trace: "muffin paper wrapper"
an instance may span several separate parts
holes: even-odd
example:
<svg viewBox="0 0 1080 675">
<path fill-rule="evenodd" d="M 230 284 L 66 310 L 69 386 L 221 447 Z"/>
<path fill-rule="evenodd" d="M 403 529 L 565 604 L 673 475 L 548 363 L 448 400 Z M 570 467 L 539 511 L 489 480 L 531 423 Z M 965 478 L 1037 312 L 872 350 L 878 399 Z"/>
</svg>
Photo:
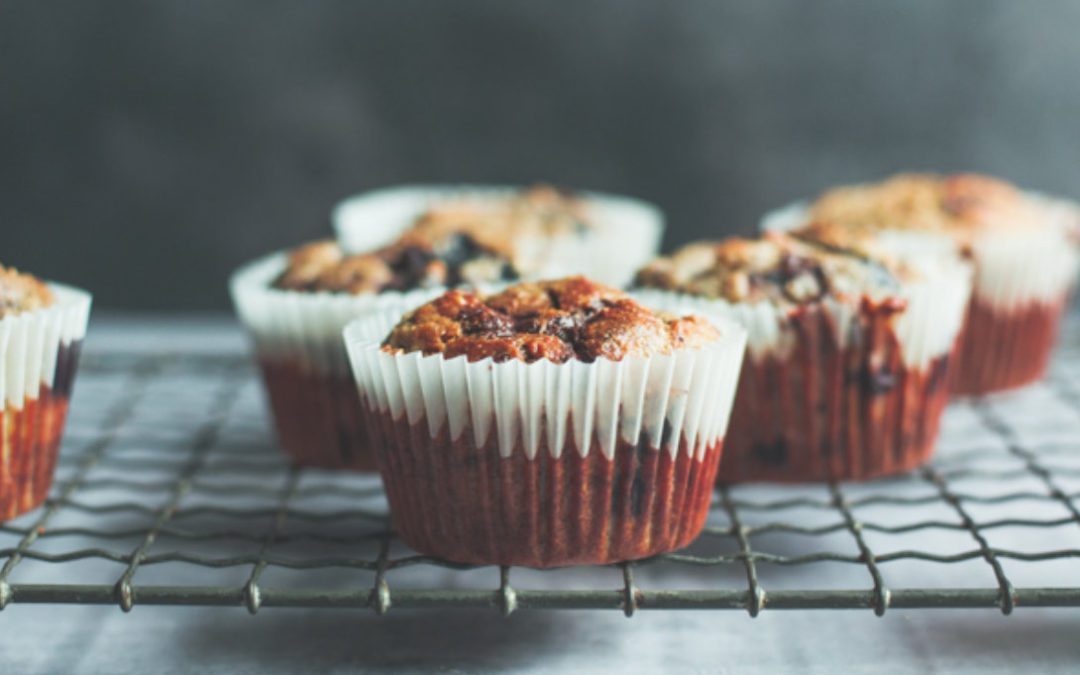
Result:
<svg viewBox="0 0 1080 675">
<path fill-rule="evenodd" d="M 975 240 L 972 247 L 976 265 L 972 296 L 1003 313 L 1017 311 L 1032 303 L 1054 304 L 1075 284 L 1080 264 L 1080 253 L 1076 240 L 1080 224 L 1080 207 L 1072 202 L 1029 192 L 1027 197 L 1041 204 L 1052 226 L 1042 230 L 990 231 Z M 808 202 L 797 202 L 769 213 L 762 218 L 761 229 L 765 231 L 791 231 L 807 221 Z"/>
<path fill-rule="evenodd" d="M 1038 381 L 1045 372 L 1057 340 L 1061 318 L 1067 309 L 1068 296 L 1075 284 L 1080 257 L 1075 239 L 1080 223 L 1078 207 L 1070 202 L 1029 193 L 1030 198 L 1040 201 L 1056 226 L 1039 231 L 995 233 L 974 241 L 973 252 L 977 265 L 975 289 L 967 314 L 954 385 L 956 394 L 979 395 L 1015 388 Z"/>
<path fill-rule="evenodd" d="M 239 270 L 232 278 L 230 288 L 234 303 L 242 322 L 252 336 L 281 443 L 297 463 L 328 468 L 374 469 L 374 461 L 357 407 L 358 398 L 341 335 L 345 326 L 355 318 L 379 311 L 401 314 L 441 293 L 445 289 L 427 289 L 405 293 L 354 296 L 345 294 L 295 292 L 272 288 L 270 284 L 286 268 L 286 253 L 279 253 L 261 259 Z"/>
<path fill-rule="evenodd" d="M 1012 389 L 1032 383 L 1042 378 L 1048 368 L 1053 350 L 1058 338 L 1060 323 L 1067 310 L 1067 296 L 1063 295 L 1054 303 L 1030 303 L 1019 309 L 1005 313 L 976 299 L 969 308 L 956 364 L 953 392 L 959 395 L 978 395 Z"/>
<path fill-rule="evenodd" d="M 616 286 L 626 285 L 636 272 L 657 254 L 664 227 L 663 216 L 656 206 L 630 198 L 596 193 L 582 193 L 592 228 L 585 236 L 573 235 L 518 241 L 523 275 L 529 279 L 555 278 L 583 273 L 595 280 Z M 505 198 L 520 192 L 521 187 L 462 185 L 431 185 L 390 188 L 361 194 L 341 202 L 333 211 L 333 221 L 340 242 L 348 250 L 356 252 L 368 251 L 393 242 L 431 206 L 448 201 Z"/>
<path fill-rule="evenodd" d="M 602 564 L 651 556 L 688 545 L 705 526 L 746 335 L 737 325 L 715 317 L 724 338 L 700 350 L 683 350 L 671 355 L 587 363 L 467 362 L 466 358 L 386 353 L 378 347 L 396 319 L 391 315 L 351 323 L 345 335 L 395 523 L 403 539 L 416 550 L 462 563 L 548 567 L 575 564 Z"/>
<path fill-rule="evenodd" d="M 751 361 L 744 367 L 719 475 L 722 482 L 777 481 L 860 480 L 912 470 L 930 459 L 936 442 L 941 417 L 949 397 L 949 354 L 941 354 L 923 367 L 905 365 L 892 330 L 883 317 L 872 317 L 862 326 L 860 339 L 841 347 L 832 332 L 834 324 L 824 311 L 794 319 L 800 324 L 801 342 L 786 356 L 771 355 Z"/>
<path fill-rule="evenodd" d="M 0 419 L 0 522 L 40 506 L 50 489 L 66 417 L 73 379 L 82 341 L 85 336 L 91 302 L 90 295 L 80 290 L 50 283 L 57 301 L 50 307 L 0 319 L 0 399 L 5 404 Z"/>
<path fill-rule="evenodd" d="M 749 359 L 743 368 L 720 472 L 722 481 L 858 479 L 910 469 L 924 461 L 932 450 L 940 416 L 948 396 L 948 364 L 956 343 L 969 289 L 966 273 L 958 273 L 932 285 L 907 290 L 908 308 L 895 317 L 835 302 L 784 311 L 770 303 L 733 303 L 648 290 L 633 294 L 645 304 L 657 304 L 666 296 L 680 299 L 685 305 L 732 318 L 747 326 Z"/>
<path fill-rule="evenodd" d="M 425 425 L 413 426 L 404 418 L 395 421 L 388 412 L 368 412 L 379 455 L 380 467 L 395 526 L 403 540 L 417 551 L 460 563 L 550 567 L 577 564 L 603 564 L 639 559 L 682 548 L 699 535 L 709 513 L 722 445 L 710 445 L 700 461 L 687 451 L 671 453 L 622 444 L 611 460 L 597 449 L 584 453 L 566 452 L 557 458 L 543 451 L 531 459 L 519 449 L 502 458 L 492 436 L 483 448 L 472 445 L 469 432 L 457 442 L 450 442 L 445 429 L 432 440 Z"/>
<path fill-rule="evenodd" d="M 970 304 L 966 311 L 965 326 L 954 369 L 955 393 L 977 395 L 1018 387 L 1038 380 L 1045 372 L 1056 340 L 1061 317 L 1067 309 L 1067 298 L 1076 282 L 1080 261 L 1077 239 L 1080 232 L 1080 205 L 1028 191 L 1027 196 L 1041 205 L 1052 226 L 1039 231 L 991 232 L 973 242 L 972 251 L 976 263 Z M 761 224 L 763 230 L 788 231 L 806 222 L 807 203 L 799 202 L 765 215 Z"/>
</svg>

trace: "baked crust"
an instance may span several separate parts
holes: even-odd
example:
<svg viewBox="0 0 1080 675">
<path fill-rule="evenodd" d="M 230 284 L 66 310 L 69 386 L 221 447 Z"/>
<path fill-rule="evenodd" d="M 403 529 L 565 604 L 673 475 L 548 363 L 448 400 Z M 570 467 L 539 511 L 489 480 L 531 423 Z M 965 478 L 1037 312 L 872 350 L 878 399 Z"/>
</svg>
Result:
<svg viewBox="0 0 1080 675">
<path fill-rule="evenodd" d="M 907 229 L 942 231 L 962 236 L 987 228 L 1030 227 L 1040 225 L 1039 210 L 1018 188 L 1002 180 L 980 174 L 959 174 L 947 175 L 907 173 L 896 175 L 878 183 L 838 187 L 825 192 L 810 208 L 810 219 L 815 222 L 825 222 L 858 230 Z"/>
<path fill-rule="evenodd" d="M 289 291 L 364 294 L 466 284 L 479 284 L 515 280 L 520 276 L 510 257 L 477 241 L 468 232 L 447 230 L 437 233 L 408 232 L 393 244 L 369 253 L 346 255 L 335 241 L 320 241 L 302 246 L 290 253 L 286 269 L 272 284 L 276 288 Z"/>
<path fill-rule="evenodd" d="M 0 319 L 26 312 L 45 308 L 55 303 L 55 296 L 46 283 L 30 274 L 22 273 L 13 268 L 6 268 L 0 264 Z"/>
<path fill-rule="evenodd" d="M 435 238 L 449 232 L 466 232 L 483 245 L 507 255 L 513 253 L 515 241 L 524 238 L 544 238 L 580 234 L 591 226 L 587 215 L 584 201 L 570 192 L 545 185 L 538 185 L 506 197 L 467 197 L 439 202 L 430 207 L 415 223 L 414 232 Z"/>
<path fill-rule="evenodd" d="M 796 305 L 818 302 L 828 295 L 844 301 L 887 297 L 898 293 L 899 284 L 895 275 L 884 265 L 852 251 L 803 241 L 779 233 L 770 233 L 756 239 L 734 238 L 716 242 L 701 242 L 688 245 L 670 256 L 657 259 L 638 273 L 636 282 L 638 286 L 725 300 L 731 303 L 768 301 Z"/>
<path fill-rule="evenodd" d="M 575 359 L 589 363 L 599 358 L 617 361 L 629 356 L 647 357 L 683 348 L 698 348 L 719 338 L 719 332 L 711 323 L 699 316 L 678 317 L 653 311 L 639 304 L 625 293 L 578 276 L 554 281 L 519 284 L 487 298 L 472 292 L 452 290 L 408 314 L 391 332 L 382 347 L 389 352 L 442 354 L 449 358 L 464 355 L 470 362 L 490 358 L 497 362 L 518 360 L 530 363 L 544 359 L 559 363 Z"/>
<path fill-rule="evenodd" d="M 364 294 L 466 284 L 474 285 L 518 280 L 527 266 L 528 248 L 553 237 L 580 234 L 589 227 L 583 202 L 572 194 L 546 186 L 538 186 L 507 197 L 494 197 L 450 199 L 431 206 L 396 242 L 375 251 L 349 255 L 333 240 L 315 241 L 289 252 L 287 269 L 274 281 L 274 287 L 290 291 Z"/>
</svg>

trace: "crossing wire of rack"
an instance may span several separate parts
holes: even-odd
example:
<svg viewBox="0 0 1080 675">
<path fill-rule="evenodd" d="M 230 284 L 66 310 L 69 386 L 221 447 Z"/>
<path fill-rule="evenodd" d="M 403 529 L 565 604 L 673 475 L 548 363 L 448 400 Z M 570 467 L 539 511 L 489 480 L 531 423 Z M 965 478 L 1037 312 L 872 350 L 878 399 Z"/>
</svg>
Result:
<svg viewBox="0 0 1080 675">
<path fill-rule="evenodd" d="M 463 566 L 410 552 L 393 534 L 378 477 L 290 468 L 274 444 L 255 371 L 243 356 L 88 354 L 81 369 L 56 484 L 47 505 L 0 527 L 0 609 L 26 603 L 116 604 L 126 612 L 139 605 L 245 606 L 252 614 L 269 607 L 368 608 L 379 613 L 412 608 L 487 608 L 504 613 L 540 609 L 611 609 L 631 614 L 646 609 L 741 609 L 756 617 L 762 610 L 863 609 L 881 615 L 893 608 L 995 608 L 1009 615 L 1015 608 L 1080 606 L 1080 352 L 1071 343 L 1062 350 L 1047 381 L 1019 394 L 953 404 L 947 413 L 937 459 L 929 466 L 908 476 L 860 484 L 718 487 L 705 534 L 687 550 L 621 565 L 553 570 Z"/>
</svg>

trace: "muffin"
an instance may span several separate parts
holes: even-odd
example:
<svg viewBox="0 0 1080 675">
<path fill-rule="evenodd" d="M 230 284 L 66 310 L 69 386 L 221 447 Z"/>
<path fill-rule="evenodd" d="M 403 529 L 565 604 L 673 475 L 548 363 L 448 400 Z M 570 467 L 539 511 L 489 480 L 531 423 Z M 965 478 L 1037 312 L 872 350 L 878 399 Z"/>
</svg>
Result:
<svg viewBox="0 0 1080 675">
<path fill-rule="evenodd" d="M 781 234 L 769 234 L 759 239 L 730 239 L 722 242 L 693 244 L 644 268 L 638 275 L 636 297 L 647 303 L 675 296 L 685 304 L 723 314 L 743 323 L 748 332 L 748 362 L 743 368 L 720 472 L 720 481 L 779 481 L 856 480 L 911 470 L 931 457 L 948 392 L 949 361 L 970 289 L 969 273 L 963 266 L 944 264 L 921 269 L 893 259 L 886 264 L 852 251 L 804 242 Z"/>
<path fill-rule="evenodd" d="M 0 265 L 0 392 L 4 408 L 0 423 L 0 521 L 5 521 L 42 505 L 51 487 L 81 346 L 86 331 L 91 299 L 85 292 L 57 284 L 46 283 L 30 275 Z"/>
<path fill-rule="evenodd" d="M 1012 185 L 990 177 L 966 174 L 944 176 L 904 173 L 877 184 L 849 186 L 828 191 L 808 207 L 794 206 L 766 218 L 765 227 L 799 228 L 822 223 L 849 229 L 897 233 L 920 233 L 948 238 L 958 253 L 974 262 L 974 288 L 967 312 L 954 383 L 955 393 L 977 395 L 1019 387 L 1040 379 L 1045 372 L 1078 270 L 1077 233 L 1080 228 L 1080 211 L 1071 203 L 1021 191 Z"/>
<path fill-rule="evenodd" d="M 348 251 L 363 252 L 391 242 L 408 230 L 467 229 L 479 241 L 508 241 L 524 279 L 556 278 L 563 275 L 584 273 L 602 282 L 622 287 L 631 280 L 635 270 L 657 254 L 663 227 L 663 216 L 655 206 L 629 198 L 595 193 L 574 193 L 545 186 L 535 186 L 528 189 L 486 186 L 433 186 L 400 187 L 366 193 L 345 201 L 336 207 L 333 217 L 339 240 Z"/>
<path fill-rule="evenodd" d="M 239 316 L 251 334 L 281 445 L 296 464 L 314 467 L 374 471 L 375 463 L 359 412 L 359 402 L 341 336 L 347 322 L 376 309 L 391 309 L 401 314 L 442 292 L 447 286 L 503 282 L 520 276 L 508 255 L 461 232 L 446 230 L 438 234 L 413 232 L 373 252 L 349 255 L 335 241 L 319 241 L 259 260 L 236 273 L 231 282 L 231 291 Z"/>
<path fill-rule="evenodd" d="M 547 567 L 638 559 L 683 547 L 700 533 L 706 518 L 745 342 L 745 332 L 731 321 L 650 310 L 619 291 L 579 276 L 560 280 L 517 285 L 492 296 L 453 290 L 401 318 L 388 314 L 360 319 L 346 328 L 346 340 L 395 524 L 404 541 L 417 551 L 461 563 Z"/>
</svg>

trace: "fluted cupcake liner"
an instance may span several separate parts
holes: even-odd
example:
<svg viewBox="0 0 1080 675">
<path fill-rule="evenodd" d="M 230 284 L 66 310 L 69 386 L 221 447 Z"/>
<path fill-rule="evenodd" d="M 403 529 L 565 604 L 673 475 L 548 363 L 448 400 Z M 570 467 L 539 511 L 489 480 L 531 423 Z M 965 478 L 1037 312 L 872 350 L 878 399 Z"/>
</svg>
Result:
<svg viewBox="0 0 1080 675">
<path fill-rule="evenodd" d="M 420 552 L 464 563 L 547 567 L 642 558 L 684 546 L 701 532 L 706 517 L 745 342 L 745 333 L 738 325 L 715 317 L 724 337 L 701 349 L 619 361 L 537 363 L 483 361 L 384 352 L 379 346 L 396 319 L 391 316 L 365 318 L 350 325 L 345 334 L 365 413 L 369 421 L 394 522 L 405 542 Z"/>
<path fill-rule="evenodd" d="M 941 417 L 949 395 L 949 353 L 939 354 L 924 365 L 906 365 L 896 334 L 887 316 L 868 314 L 859 319 L 859 338 L 842 346 L 827 310 L 819 306 L 791 318 L 791 327 L 798 335 L 798 341 L 783 355 L 770 354 L 750 359 L 743 369 L 719 480 L 727 482 L 776 481 L 859 480 L 908 471 L 926 462 L 932 455 Z"/>
<path fill-rule="evenodd" d="M 1051 302 L 1032 302 L 1004 311 L 979 299 L 973 300 L 968 308 L 961 345 L 957 352 L 958 363 L 953 381 L 953 393 L 959 395 L 978 395 L 993 392 L 1000 392 L 1025 386 L 1041 379 L 1047 370 L 1060 332 L 1059 327 L 1068 307 L 1068 295 L 1063 295 Z"/>
<path fill-rule="evenodd" d="M 664 228 L 663 214 L 654 205 L 631 198 L 598 193 L 581 192 L 590 226 L 587 230 L 566 235 L 516 241 L 522 258 L 518 263 L 524 276 L 532 280 L 584 274 L 597 281 L 620 287 L 628 284 L 636 272 L 657 254 Z M 521 192 L 521 187 L 466 185 L 419 185 L 395 187 L 361 194 L 341 202 L 334 210 L 333 221 L 340 243 L 348 250 L 362 252 L 390 243 L 432 206 L 449 201 L 479 200 L 507 198 Z"/>
<path fill-rule="evenodd" d="M 970 272 L 965 266 L 945 266 L 925 280 L 905 285 L 897 296 L 904 301 L 901 309 L 867 303 L 843 303 L 831 298 L 813 305 L 780 308 L 770 303 L 736 303 L 644 289 L 633 293 L 645 305 L 679 301 L 685 306 L 727 316 L 743 324 L 748 330 L 748 359 L 742 370 L 719 476 L 719 481 L 813 481 L 829 479 L 855 480 L 910 470 L 927 460 L 932 453 L 948 392 L 950 354 L 955 348 L 970 290 Z"/>
<path fill-rule="evenodd" d="M 957 394 L 982 394 L 1023 386 L 1041 378 L 1052 354 L 1061 317 L 1067 308 L 1067 298 L 1076 281 L 1080 258 L 1076 240 L 1080 226 L 1080 208 L 1072 202 L 1029 192 L 1026 197 L 1039 204 L 1050 226 L 1039 229 L 992 228 L 983 232 L 972 242 L 971 253 L 975 266 L 972 295 L 966 313 L 967 328 L 958 351 L 954 382 Z M 766 214 L 761 225 L 763 230 L 788 231 L 807 222 L 807 203 L 799 202 Z"/>
<path fill-rule="evenodd" d="M 292 460 L 300 465 L 334 469 L 374 471 L 375 462 L 358 404 L 359 400 L 341 336 L 343 328 L 352 320 L 370 312 L 391 311 L 401 314 L 439 294 L 443 289 L 426 289 L 412 292 L 357 295 L 324 292 L 314 293 L 275 289 L 271 284 L 287 265 L 287 254 L 279 253 L 258 260 L 239 270 L 230 281 L 231 294 L 240 319 L 252 337 L 270 406 L 281 445 Z"/>
<path fill-rule="evenodd" d="M 1029 196 L 1042 202 L 1048 213 L 1056 214 L 1056 227 L 1037 232 L 1005 233 L 975 241 L 972 252 L 977 263 L 976 286 L 967 314 L 954 383 L 954 394 L 978 395 L 1022 387 L 1043 378 L 1058 338 L 1061 320 L 1067 310 L 1070 292 L 1075 284 L 1080 257 L 1075 239 L 1080 223 L 1077 206 L 1069 202 L 1036 195 Z"/>
<path fill-rule="evenodd" d="M 51 487 L 82 341 L 85 336 L 91 301 L 90 295 L 80 290 L 56 284 L 49 285 L 57 299 L 52 306 L 0 319 L 0 400 L 5 405 L 0 420 L 0 521 L 5 521 L 35 508 L 43 502 Z"/>
</svg>

